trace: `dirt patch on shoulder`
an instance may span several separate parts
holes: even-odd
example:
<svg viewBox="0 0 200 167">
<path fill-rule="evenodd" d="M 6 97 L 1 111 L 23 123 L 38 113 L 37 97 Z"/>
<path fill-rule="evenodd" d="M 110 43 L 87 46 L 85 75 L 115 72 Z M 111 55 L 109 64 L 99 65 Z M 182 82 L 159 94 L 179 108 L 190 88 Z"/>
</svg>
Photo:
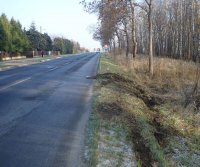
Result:
<svg viewBox="0 0 200 167">
<path fill-rule="evenodd" d="M 135 126 L 137 125 L 133 126 L 132 135 L 132 139 L 134 146 L 134 148 L 136 152 L 136 156 L 138 160 L 141 160 L 141 166 L 144 167 L 153 167 L 152 165 L 153 161 L 151 155 L 150 149 L 149 148 L 145 146 L 145 142 L 143 138 L 140 134 L 139 127 L 137 127 Z"/>
<path fill-rule="evenodd" d="M 105 118 L 109 120 L 110 120 L 115 116 L 119 116 L 123 113 L 123 109 L 122 108 L 119 104 L 115 103 L 102 103 L 98 105 L 97 104 L 97 109 L 99 114 Z"/>
<path fill-rule="evenodd" d="M 122 92 L 125 93 L 127 93 L 135 96 L 143 100 L 146 105 L 151 108 L 155 106 L 155 105 L 159 105 L 163 103 L 163 102 L 162 98 L 157 95 L 152 94 L 146 87 L 141 85 L 136 82 L 118 74 L 112 73 L 106 73 L 102 74 L 99 74 L 92 78 L 99 80 L 102 86 L 104 86 L 110 84 L 114 84 L 116 88 L 117 89 Z"/>
</svg>

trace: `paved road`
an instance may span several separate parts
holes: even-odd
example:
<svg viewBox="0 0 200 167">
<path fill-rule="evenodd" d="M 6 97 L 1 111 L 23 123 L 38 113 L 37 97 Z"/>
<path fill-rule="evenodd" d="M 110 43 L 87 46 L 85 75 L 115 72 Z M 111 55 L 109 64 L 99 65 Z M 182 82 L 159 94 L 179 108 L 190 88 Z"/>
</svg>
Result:
<svg viewBox="0 0 200 167">
<path fill-rule="evenodd" d="M 62 166 L 76 167 L 80 166 L 83 147 L 84 131 L 88 118 L 91 105 L 92 87 L 92 80 L 85 79 L 87 76 L 95 75 L 98 66 L 99 54 L 92 53 L 78 55 L 62 58 L 47 62 L 24 67 L 16 68 L 8 71 L 0 72 L 0 167 L 64 167 Z"/>
</svg>

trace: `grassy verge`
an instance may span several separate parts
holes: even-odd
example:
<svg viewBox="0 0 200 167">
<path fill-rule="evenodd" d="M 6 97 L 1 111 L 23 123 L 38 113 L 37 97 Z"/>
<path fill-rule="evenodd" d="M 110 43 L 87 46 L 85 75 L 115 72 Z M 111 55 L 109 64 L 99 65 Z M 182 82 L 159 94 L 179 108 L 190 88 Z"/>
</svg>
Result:
<svg viewBox="0 0 200 167">
<path fill-rule="evenodd" d="M 108 109 L 112 109 L 115 102 L 116 102 L 117 92 L 112 92 L 110 89 L 109 91 L 101 85 L 100 81 L 96 81 L 94 89 L 95 90 L 95 94 L 93 106 L 93 112 L 91 113 L 87 129 L 86 152 L 85 158 L 87 165 L 92 167 L 97 166 L 101 167 L 105 166 L 109 167 L 116 166 L 136 166 L 137 161 L 133 152 L 131 147 L 133 147 L 130 134 L 129 129 L 123 122 L 122 118 L 117 115 L 107 112 L 103 112 Z M 120 69 L 115 65 L 109 62 L 103 57 L 100 63 L 100 74 L 106 67 L 106 70 L 112 70 L 120 72 Z M 118 113 L 122 109 L 116 108 L 114 112 Z M 112 98 L 108 98 L 111 96 L 108 96 L 112 94 Z"/>
<path fill-rule="evenodd" d="M 199 115 L 197 106 L 193 107 L 190 102 L 185 109 L 184 106 L 184 98 L 180 99 L 181 93 L 180 88 L 183 89 L 183 83 L 180 85 L 173 83 L 181 78 L 177 79 L 173 82 L 164 82 L 165 77 L 162 77 L 162 83 L 157 76 L 157 75 L 149 79 L 146 74 L 146 66 L 143 66 L 144 70 L 142 70 L 141 66 L 138 62 L 145 64 L 145 61 L 138 60 L 134 62 L 134 70 L 126 65 L 120 64 L 109 55 L 101 57 L 100 71 L 95 79 L 97 80 L 95 88 L 96 96 L 96 100 L 94 112 L 98 119 L 94 122 L 99 122 L 95 137 L 90 139 L 96 141 L 92 147 L 95 153 L 93 158 L 96 159 L 93 165 L 98 164 L 99 154 L 98 141 L 101 141 L 100 134 L 102 128 L 107 130 L 111 127 L 118 130 L 120 135 L 123 131 L 127 132 L 121 136 L 125 135 L 133 144 L 134 155 L 137 160 L 135 164 L 148 167 L 155 166 L 192 166 L 197 167 L 200 162 L 199 133 Z M 184 71 L 182 81 L 188 81 Z M 193 84 L 191 76 L 189 76 L 189 80 L 185 85 L 189 86 L 189 81 Z M 177 71 L 177 75 L 181 76 L 180 71 Z M 170 72 L 166 74 L 170 76 Z M 120 140 L 119 136 L 116 140 Z M 119 166 L 123 166 L 119 162 Z M 193 68 L 192 64 L 190 69 Z M 124 61 L 120 61 L 121 64 Z M 164 73 L 163 71 L 161 77 Z"/>
</svg>

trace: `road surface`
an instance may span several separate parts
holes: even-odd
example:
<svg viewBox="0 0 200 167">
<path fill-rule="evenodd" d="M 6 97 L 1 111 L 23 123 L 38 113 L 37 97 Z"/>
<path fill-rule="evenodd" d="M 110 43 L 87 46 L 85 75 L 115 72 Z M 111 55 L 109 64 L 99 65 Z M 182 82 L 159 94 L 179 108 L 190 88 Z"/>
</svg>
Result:
<svg viewBox="0 0 200 167">
<path fill-rule="evenodd" d="M 81 166 L 81 159 L 84 143 L 84 132 L 88 117 L 91 105 L 92 87 L 92 80 L 86 79 L 86 76 L 91 76 L 96 74 L 99 60 L 99 53 L 86 53 L 84 54 L 61 58 L 43 63 L 13 69 L 8 71 L 0 72 L 0 167 L 65 167 L 63 166 L 76 167 Z"/>
</svg>

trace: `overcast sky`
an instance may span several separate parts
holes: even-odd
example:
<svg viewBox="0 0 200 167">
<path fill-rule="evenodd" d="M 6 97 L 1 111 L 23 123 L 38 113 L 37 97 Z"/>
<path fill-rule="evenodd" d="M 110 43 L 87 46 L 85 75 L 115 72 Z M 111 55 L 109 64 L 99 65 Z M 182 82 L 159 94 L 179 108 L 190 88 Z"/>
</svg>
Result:
<svg viewBox="0 0 200 167">
<path fill-rule="evenodd" d="M 29 29 L 31 22 L 35 22 L 38 31 L 40 31 L 40 27 L 42 27 L 42 32 L 47 32 L 51 36 L 63 36 L 69 39 L 72 39 L 79 42 L 81 46 L 86 47 L 91 49 L 95 48 L 100 47 L 100 44 L 92 39 L 92 34 L 88 31 L 88 27 L 95 24 L 97 21 L 96 15 L 91 15 L 87 13 L 83 10 L 83 5 L 79 4 L 80 0 L 0 0 L 0 12 L 7 15 L 9 19 L 13 16 L 17 21 L 18 19 L 24 28 Z"/>
</svg>

